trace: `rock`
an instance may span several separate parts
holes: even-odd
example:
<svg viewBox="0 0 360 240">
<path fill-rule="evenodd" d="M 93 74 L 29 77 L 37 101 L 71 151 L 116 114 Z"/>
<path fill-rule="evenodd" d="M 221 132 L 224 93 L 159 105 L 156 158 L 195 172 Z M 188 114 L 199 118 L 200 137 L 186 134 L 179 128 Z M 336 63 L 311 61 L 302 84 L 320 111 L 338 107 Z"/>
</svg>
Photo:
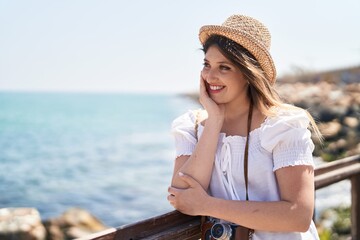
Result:
<svg viewBox="0 0 360 240">
<path fill-rule="evenodd" d="M 316 142 L 316 148 L 314 153 L 318 156 L 326 157 L 330 161 L 353 154 L 358 154 L 359 151 L 357 145 L 360 141 L 360 67 L 356 67 L 332 72 L 303 74 L 301 78 L 295 76 L 288 79 L 279 79 L 276 85 L 276 89 L 284 101 L 308 110 L 317 122 L 320 130 L 324 137 L 325 144 L 320 146 L 320 142 Z"/>
<path fill-rule="evenodd" d="M 14 239 L 19 240 L 42 240 L 46 239 L 46 231 L 41 221 L 40 214 L 36 209 L 32 208 L 4 208 L 0 210 L 0 239 L 7 240 L 7 239 L 12 240 Z"/>
<path fill-rule="evenodd" d="M 79 208 L 71 208 L 66 211 L 66 213 L 65 211 L 61 217 L 64 221 L 66 225 L 72 226 L 76 226 L 81 227 L 85 229 L 89 229 L 87 230 L 93 232 L 104 230 L 106 227 L 94 216 L 87 211 L 83 209 Z"/>
<path fill-rule="evenodd" d="M 83 209 L 79 208 L 70 208 L 60 216 L 60 217 L 48 220 L 44 223 L 46 227 L 48 234 L 48 239 L 55 240 L 71 239 L 83 237 L 93 233 L 101 231 L 109 228 L 106 226 L 94 216 L 87 211 Z"/>
<path fill-rule="evenodd" d="M 347 145 L 347 141 L 344 139 L 340 139 L 334 142 L 330 143 L 328 147 L 330 151 L 338 153 L 342 151 L 344 151 L 344 149 L 345 149 Z"/>
<path fill-rule="evenodd" d="M 52 219 L 44 221 L 44 225 L 46 229 L 47 233 L 47 240 L 61 240 L 65 239 L 65 235 L 60 227 L 61 225 L 59 221 L 53 220 Z"/>
<path fill-rule="evenodd" d="M 356 146 L 356 147 L 353 148 L 347 152 L 346 156 L 351 156 L 355 155 L 360 154 L 360 144 L 359 142 Z"/>
<path fill-rule="evenodd" d="M 350 127 L 351 128 L 356 128 L 359 124 L 359 120 L 357 118 L 353 117 L 345 117 L 344 120 L 344 124 Z"/>
<path fill-rule="evenodd" d="M 319 128 L 320 132 L 325 136 L 323 137 L 329 138 L 333 138 L 339 135 L 342 126 L 341 125 L 338 121 L 335 120 L 327 123 L 323 123 L 319 124 Z"/>
<path fill-rule="evenodd" d="M 80 238 L 96 232 L 104 230 L 108 228 L 95 217 L 86 210 L 79 208 L 71 208 L 64 212 L 60 217 L 46 220 L 42 223 L 38 210 L 31 208 L 4 208 L 0 210 L 0 240 L 59 240 Z"/>
</svg>

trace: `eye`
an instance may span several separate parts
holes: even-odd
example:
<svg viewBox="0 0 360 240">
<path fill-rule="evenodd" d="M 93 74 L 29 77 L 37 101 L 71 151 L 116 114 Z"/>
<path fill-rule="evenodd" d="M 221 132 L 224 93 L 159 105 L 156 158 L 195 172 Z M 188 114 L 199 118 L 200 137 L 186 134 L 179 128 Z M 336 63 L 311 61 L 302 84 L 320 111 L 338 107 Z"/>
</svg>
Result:
<svg viewBox="0 0 360 240">
<path fill-rule="evenodd" d="M 219 66 L 220 70 L 230 70 L 231 68 L 225 65 L 221 65 Z"/>
<path fill-rule="evenodd" d="M 206 62 L 203 63 L 204 68 L 206 68 L 210 67 L 210 64 Z"/>
</svg>

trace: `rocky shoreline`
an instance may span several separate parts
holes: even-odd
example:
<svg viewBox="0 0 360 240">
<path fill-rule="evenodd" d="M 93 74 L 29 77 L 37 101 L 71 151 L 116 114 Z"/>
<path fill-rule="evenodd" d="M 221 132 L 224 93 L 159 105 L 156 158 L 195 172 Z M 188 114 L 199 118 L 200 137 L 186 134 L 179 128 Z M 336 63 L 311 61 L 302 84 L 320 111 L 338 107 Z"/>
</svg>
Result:
<svg viewBox="0 0 360 240">
<path fill-rule="evenodd" d="M 7 240 L 65 240 L 74 239 L 87 236 L 87 235 L 107 229 L 108 227 L 106 226 L 94 216 L 86 210 L 79 208 L 71 208 L 64 212 L 61 216 L 54 218 L 42 221 L 40 214 L 36 208 L 4 208 L 0 210 L 0 239 Z"/>
<path fill-rule="evenodd" d="M 308 110 L 319 123 L 320 130 L 324 136 L 324 143 L 320 144 L 315 141 L 316 145 L 314 155 L 319 156 L 326 161 L 331 161 L 343 157 L 360 154 L 360 67 L 351 68 L 321 73 L 315 73 L 299 74 L 295 76 L 288 76 L 281 78 L 277 81 L 277 86 L 278 91 L 285 101 Z M 0 239 L 18 239 L 23 240 L 34 239 L 61 240 L 73 239 L 86 236 L 92 233 L 98 232 L 109 228 L 102 223 L 94 216 L 86 210 L 79 208 L 72 208 L 67 210 L 59 217 L 42 221 L 40 214 L 35 208 L 4 208 L 0 210 Z M 197 99 L 197 94 L 189 94 L 192 98 Z"/>
<path fill-rule="evenodd" d="M 277 87 L 278 91 L 285 101 L 308 110 L 318 123 L 319 128 L 324 137 L 324 141 L 322 145 L 317 143 L 314 155 L 319 156 L 326 161 L 331 161 L 340 158 L 357 154 L 360 154 L 360 67 L 344 69 L 320 73 L 311 73 L 285 77 L 278 80 Z"/>
</svg>

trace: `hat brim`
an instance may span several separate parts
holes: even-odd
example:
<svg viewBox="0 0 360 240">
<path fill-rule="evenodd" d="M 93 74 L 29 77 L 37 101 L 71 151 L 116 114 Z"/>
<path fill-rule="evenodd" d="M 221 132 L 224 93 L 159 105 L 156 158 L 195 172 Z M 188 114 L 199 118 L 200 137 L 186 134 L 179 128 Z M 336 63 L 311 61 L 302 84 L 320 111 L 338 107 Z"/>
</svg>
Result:
<svg viewBox="0 0 360 240">
<path fill-rule="evenodd" d="M 204 44 L 208 38 L 212 35 L 220 35 L 228 38 L 234 41 L 242 46 L 250 52 L 256 59 L 265 73 L 266 77 L 272 85 L 274 84 L 276 79 L 276 69 L 274 63 L 270 54 L 266 47 L 253 37 L 245 32 L 228 27 L 224 26 L 214 25 L 208 25 L 201 27 L 199 33 L 199 37 L 201 44 Z"/>
</svg>

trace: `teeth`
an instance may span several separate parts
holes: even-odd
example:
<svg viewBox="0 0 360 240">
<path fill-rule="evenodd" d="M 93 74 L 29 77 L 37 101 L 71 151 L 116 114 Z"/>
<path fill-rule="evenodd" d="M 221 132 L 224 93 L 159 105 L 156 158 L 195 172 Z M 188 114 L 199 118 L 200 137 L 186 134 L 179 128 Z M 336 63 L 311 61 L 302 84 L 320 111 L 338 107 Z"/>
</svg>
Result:
<svg viewBox="0 0 360 240">
<path fill-rule="evenodd" d="M 219 90 L 225 87 L 221 86 L 209 85 L 211 86 L 209 86 L 211 90 Z"/>
</svg>

